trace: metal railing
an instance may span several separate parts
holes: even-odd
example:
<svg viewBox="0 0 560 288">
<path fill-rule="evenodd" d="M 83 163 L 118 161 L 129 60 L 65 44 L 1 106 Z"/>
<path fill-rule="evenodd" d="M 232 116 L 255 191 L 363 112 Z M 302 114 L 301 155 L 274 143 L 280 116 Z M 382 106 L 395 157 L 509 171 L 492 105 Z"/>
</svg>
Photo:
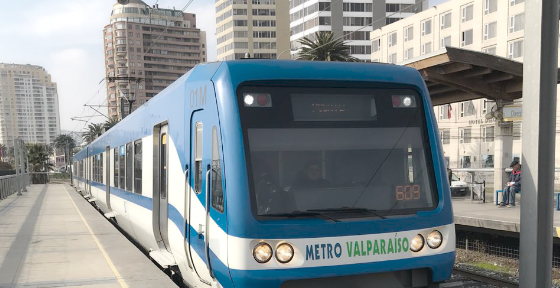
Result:
<svg viewBox="0 0 560 288">
<path fill-rule="evenodd" d="M 29 174 L 24 174 L 22 175 L 16 175 L 0 176 L 0 201 L 19 191 L 26 190 L 23 188 L 29 185 Z"/>
</svg>

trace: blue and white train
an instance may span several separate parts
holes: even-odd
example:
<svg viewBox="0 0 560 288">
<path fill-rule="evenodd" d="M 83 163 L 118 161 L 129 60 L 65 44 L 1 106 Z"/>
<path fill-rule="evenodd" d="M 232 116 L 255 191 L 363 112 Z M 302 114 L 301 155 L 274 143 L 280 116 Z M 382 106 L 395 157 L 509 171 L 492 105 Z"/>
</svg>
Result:
<svg viewBox="0 0 560 288">
<path fill-rule="evenodd" d="M 186 284 L 193 287 L 433 287 L 450 277 L 455 256 L 455 234 L 450 193 L 435 118 L 426 86 L 418 72 L 410 68 L 379 64 L 261 60 L 252 59 L 205 64 L 197 66 L 74 156 L 74 181 L 79 190 L 151 254 L 159 264 L 179 272 Z"/>
</svg>

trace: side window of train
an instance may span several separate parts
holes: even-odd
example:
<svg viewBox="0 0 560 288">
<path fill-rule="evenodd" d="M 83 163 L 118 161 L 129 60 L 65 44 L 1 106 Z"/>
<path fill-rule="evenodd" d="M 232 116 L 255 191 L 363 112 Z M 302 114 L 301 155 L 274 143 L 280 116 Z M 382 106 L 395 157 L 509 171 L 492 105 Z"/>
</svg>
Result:
<svg viewBox="0 0 560 288">
<path fill-rule="evenodd" d="M 120 146 L 119 157 L 119 188 L 123 189 L 124 191 L 125 187 L 125 146 L 123 145 L 124 146 Z"/>
<path fill-rule="evenodd" d="M 103 153 L 100 153 L 99 156 L 99 173 L 98 171 L 99 182 L 103 184 L 104 183 L 103 178 L 104 178 L 103 167 Z"/>
<path fill-rule="evenodd" d="M 141 194 L 142 194 L 142 140 L 138 140 L 134 142 L 134 193 Z"/>
<path fill-rule="evenodd" d="M 195 146 L 195 169 L 194 173 L 195 179 L 195 193 L 198 194 L 201 192 L 202 176 L 202 145 L 203 127 L 201 121 L 196 123 Z"/>
<path fill-rule="evenodd" d="M 132 180 L 133 182 L 132 175 L 132 167 L 133 163 L 132 150 L 132 143 L 127 143 L 126 146 L 126 190 L 132 192 Z"/>
<path fill-rule="evenodd" d="M 118 148 L 114 148 L 114 187 L 119 187 L 118 182 L 119 184 L 119 179 L 118 175 L 119 169 L 119 161 L 118 163 L 119 157 L 119 148 L 117 147 Z"/>
<path fill-rule="evenodd" d="M 220 160 L 219 153 L 219 145 L 217 128 L 218 127 L 214 126 L 212 132 L 212 187 L 211 199 L 212 207 L 222 214 L 224 211 L 224 195 L 222 181 L 222 177 Z"/>
</svg>

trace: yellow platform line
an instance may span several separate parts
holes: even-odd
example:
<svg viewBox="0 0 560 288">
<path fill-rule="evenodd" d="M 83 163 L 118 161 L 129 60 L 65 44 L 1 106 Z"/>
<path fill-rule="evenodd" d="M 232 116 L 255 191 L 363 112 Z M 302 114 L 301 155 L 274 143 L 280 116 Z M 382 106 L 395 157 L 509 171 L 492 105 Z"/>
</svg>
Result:
<svg viewBox="0 0 560 288">
<path fill-rule="evenodd" d="M 128 286 L 118 271 L 110 258 L 95 235 L 85 219 L 75 203 L 71 197 L 68 191 L 64 185 L 63 186 L 67 194 L 79 215 L 81 219 L 85 225 L 94 241 L 98 247 L 107 263 L 118 281 L 118 282 L 122 288 L 128 288 Z"/>
</svg>

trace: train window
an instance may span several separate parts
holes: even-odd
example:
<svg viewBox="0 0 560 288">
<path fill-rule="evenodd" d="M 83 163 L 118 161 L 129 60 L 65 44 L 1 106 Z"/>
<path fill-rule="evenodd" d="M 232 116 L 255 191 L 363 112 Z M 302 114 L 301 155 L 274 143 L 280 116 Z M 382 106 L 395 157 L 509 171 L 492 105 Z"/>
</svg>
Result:
<svg viewBox="0 0 560 288">
<path fill-rule="evenodd" d="M 120 146 L 119 153 L 119 188 L 124 189 L 125 189 L 125 146 L 123 145 L 124 146 Z"/>
<path fill-rule="evenodd" d="M 201 122 L 196 123 L 195 146 L 195 165 L 194 169 L 195 169 L 194 173 L 195 179 L 195 193 L 201 193 L 202 175 L 202 146 L 203 126 Z"/>
<path fill-rule="evenodd" d="M 104 175 L 103 170 L 103 154 L 102 152 L 99 156 L 99 170 L 98 174 L 99 180 L 100 183 L 104 183 L 103 178 Z"/>
<path fill-rule="evenodd" d="M 119 183 L 118 177 L 119 171 L 119 151 L 118 153 L 119 148 L 114 148 L 114 181 L 113 186 L 118 188 L 119 187 L 118 183 Z"/>
<path fill-rule="evenodd" d="M 134 192 L 138 194 L 142 194 L 142 140 L 138 140 L 134 142 Z"/>
<path fill-rule="evenodd" d="M 423 108 L 420 95 L 408 89 L 288 87 L 245 87 L 239 92 L 238 98 L 242 128 L 247 145 L 246 153 L 251 193 L 254 205 L 252 209 L 256 216 L 274 215 L 279 216 L 295 212 L 312 210 L 323 211 L 343 210 L 349 207 L 375 210 L 382 215 L 413 214 L 419 211 L 435 209 L 438 201 L 429 140 Z M 242 106 L 244 93 L 271 93 L 273 106 L 265 110 Z M 336 217 L 364 217 L 363 214 L 347 212 Z"/>
<path fill-rule="evenodd" d="M 166 158 L 167 152 L 167 134 L 163 133 L 161 136 L 160 160 L 161 165 L 160 170 L 160 198 L 164 200 L 167 196 L 167 156 Z"/>
<path fill-rule="evenodd" d="M 98 178 L 99 172 L 98 174 L 99 160 L 99 155 L 96 155 L 92 157 L 93 161 L 93 181 L 97 182 L 99 181 Z"/>
<path fill-rule="evenodd" d="M 132 170 L 133 160 L 132 147 L 132 143 L 128 143 L 127 145 L 126 143 L 126 190 L 132 192 Z"/>
<path fill-rule="evenodd" d="M 212 132 L 212 193 L 211 197 L 212 207 L 221 213 L 225 212 L 224 211 L 224 195 L 222 182 L 221 167 L 219 153 L 219 143 L 218 138 L 217 127 L 214 126 Z"/>
</svg>

